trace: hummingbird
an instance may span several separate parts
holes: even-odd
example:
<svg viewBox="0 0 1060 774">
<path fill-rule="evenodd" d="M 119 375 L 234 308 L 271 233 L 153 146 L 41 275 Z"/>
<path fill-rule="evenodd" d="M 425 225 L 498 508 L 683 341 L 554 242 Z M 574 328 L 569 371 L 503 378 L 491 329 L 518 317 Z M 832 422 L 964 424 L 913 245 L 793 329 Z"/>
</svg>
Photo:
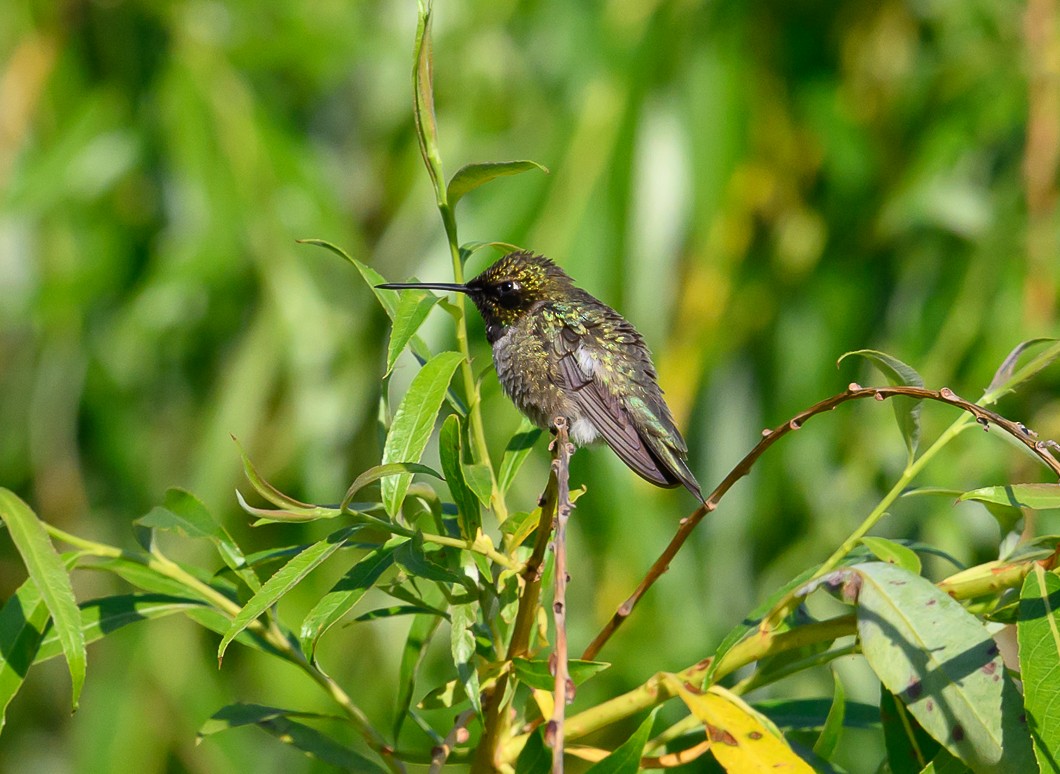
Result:
<svg viewBox="0 0 1060 774">
<path fill-rule="evenodd" d="M 555 416 L 566 417 L 571 440 L 579 447 L 603 440 L 630 469 L 649 482 L 666 489 L 683 485 L 702 502 L 703 494 L 687 463 L 687 446 L 664 400 L 649 351 L 640 333 L 619 313 L 573 283 L 573 279 L 550 259 L 525 250 L 507 254 L 467 283 L 389 283 L 376 286 L 381 289 L 424 289 L 467 294 L 483 318 L 498 378 L 507 396 L 539 428 L 550 429 Z"/>
</svg>

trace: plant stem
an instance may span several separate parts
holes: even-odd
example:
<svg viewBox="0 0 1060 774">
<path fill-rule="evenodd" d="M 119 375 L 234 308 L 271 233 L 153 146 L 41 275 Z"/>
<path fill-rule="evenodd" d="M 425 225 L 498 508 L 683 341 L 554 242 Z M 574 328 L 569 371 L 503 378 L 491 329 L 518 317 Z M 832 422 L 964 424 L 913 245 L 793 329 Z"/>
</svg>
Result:
<svg viewBox="0 0 1060 774">
<path fill-rule="evenodd" d="M 571 508 L 569 486 L 569 462 L 571 454 L 571 446 L 568 439 L 567 420 L 561 416 L 554 418 L 556 433 L 553 466 L 557 481 L 557 501 L 555 534 L 554 539 L 555 565 L 553 614 L 555 623 L 555 644 L 553 663 L 555 680 L 553 716 L 547 727 L 545 737 L 550 742 L 553 749 L 553 773 L 562 774 L 564 765 L 564 721 L 569 692 L 568 648 L 566 622 L 566 589 L 568 580 L 566 554 L 566 528 Z"/>
</svg>

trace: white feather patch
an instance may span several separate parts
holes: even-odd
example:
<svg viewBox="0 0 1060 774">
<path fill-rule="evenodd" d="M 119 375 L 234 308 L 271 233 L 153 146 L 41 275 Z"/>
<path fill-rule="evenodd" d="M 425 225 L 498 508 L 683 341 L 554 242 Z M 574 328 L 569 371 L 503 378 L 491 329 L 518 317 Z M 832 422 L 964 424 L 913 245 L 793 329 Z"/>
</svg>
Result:
<svg viewBox="0 0 1060 774">
<path fill-rule="evenodd" d="M 589 419 L 582 417 L 573 421 L 570 428 L 570 437 L 577 446 L 584 446 L 590 444 L 596 441 L 599 436 L 599 434 L 596 428 Z"/>
</svg>

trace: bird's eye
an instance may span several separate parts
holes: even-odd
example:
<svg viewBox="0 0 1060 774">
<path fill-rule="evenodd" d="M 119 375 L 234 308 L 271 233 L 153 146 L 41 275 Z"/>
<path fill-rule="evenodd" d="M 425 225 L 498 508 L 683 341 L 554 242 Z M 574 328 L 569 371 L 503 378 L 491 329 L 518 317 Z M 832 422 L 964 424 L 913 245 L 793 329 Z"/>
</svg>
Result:
<svg viewBox="0 0 1060 774">
<path fill-rule="evenodd" d="M 513 280 L 507 280 L 500 283 L 496 286 L 496 296 L 499 304 L 507 308 L 516 308 L 521 302 L 520 295 L 522 288 L 521 284 L 517 281 Z"/>
</svg>

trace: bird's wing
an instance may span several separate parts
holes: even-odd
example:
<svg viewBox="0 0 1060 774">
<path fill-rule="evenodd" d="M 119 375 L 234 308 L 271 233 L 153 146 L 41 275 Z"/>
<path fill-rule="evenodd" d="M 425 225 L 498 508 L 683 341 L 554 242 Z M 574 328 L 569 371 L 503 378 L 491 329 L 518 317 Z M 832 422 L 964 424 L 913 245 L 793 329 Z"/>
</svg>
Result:
<svg viewBox="0 0 1060 774">
<path fill-rule="evenodd" d="M 594 347 L 591 335 L 588 331 L 578 331 L 564 326 L 557 342 L 560 386 L 565 389 L 586 418 L 590 420 L 605 441 L 622 461 L 639 475 L 655 485 L 671 488 L 684 482 L 662 462 L 638 430 L 630 414 L 630 408 L 622 396 L 609 388 L 605 369 L 609 367 L 604 361 L 599 347 Z"/>
</svg>

